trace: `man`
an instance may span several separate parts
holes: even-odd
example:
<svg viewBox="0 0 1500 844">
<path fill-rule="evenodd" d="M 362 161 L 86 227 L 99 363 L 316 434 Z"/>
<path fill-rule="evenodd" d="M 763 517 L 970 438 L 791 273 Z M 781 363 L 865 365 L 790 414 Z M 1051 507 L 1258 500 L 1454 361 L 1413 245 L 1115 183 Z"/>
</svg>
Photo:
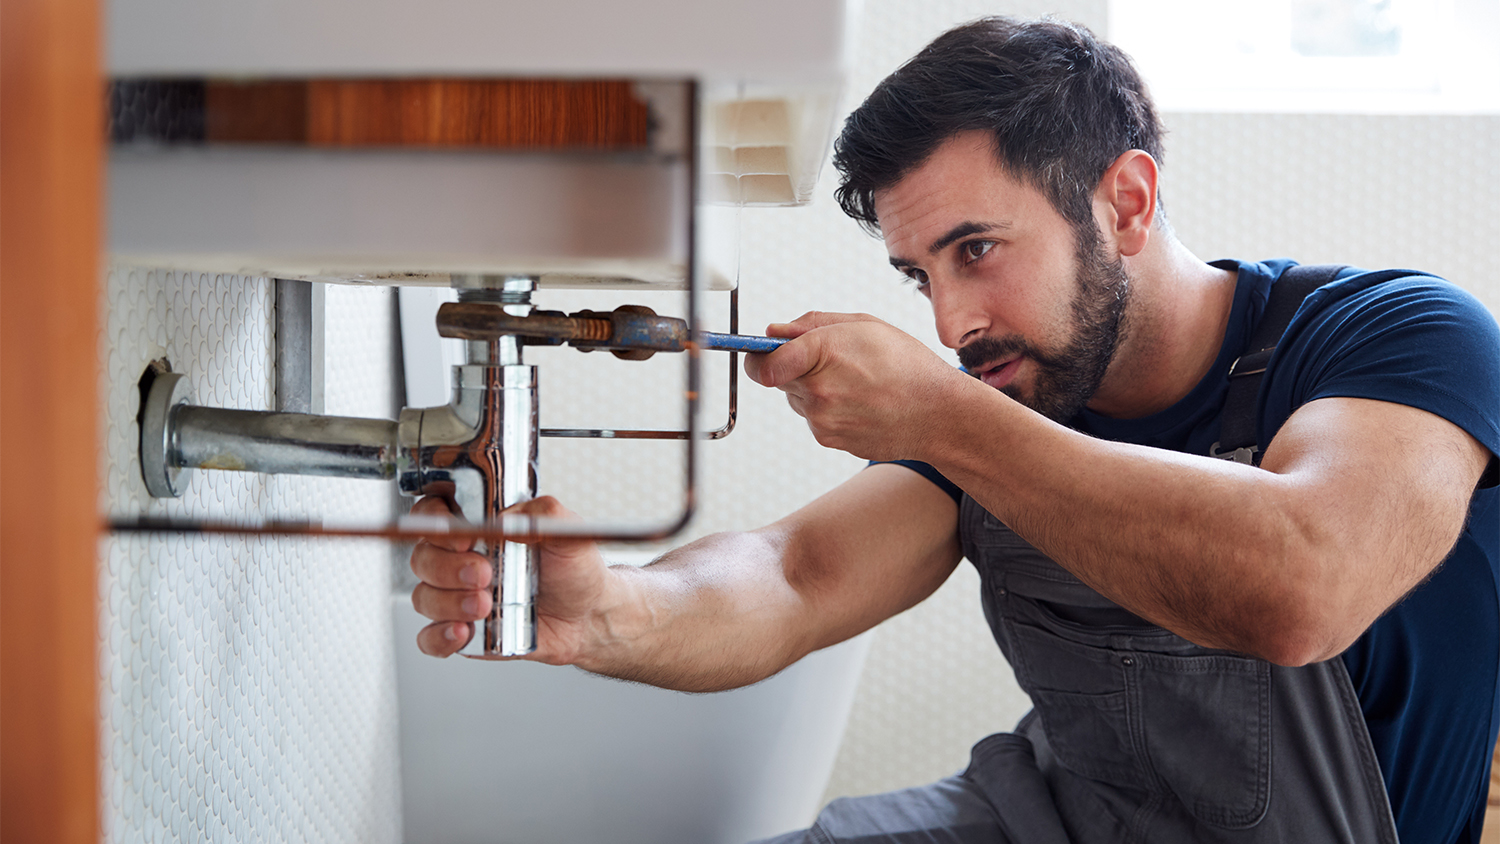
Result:
<svg viewBox="0 0 1500 844">
<path fill-rule="evenodd" d="M 1308 297 L 1281 338 L 1253 411 L 1263 449 L 1259 466 L 1216 459 L 1229 376 L 1291 262 L 1201 262 L 1174 238 L 1158 203 L 1160 129 L 1143 85 L 1123 55 L 1076 26 L 989 18 L 948 32 L 886 80 L 848 120 L 837 147 L 841 206 L 883 238 L 891 260 L 931 301 L 941 342 L 957 350 L 966 372 L 952 369 L 914 339 L 871 317 L 812 313 L 770 332 L 793 340 L 745 365 L 752 379 L 783 390 L 821 443 L 879 462 L 805 508 L 761 530 L 705 537 L 642 569 L 604 567 L 591 544 L 555 540 L 542 545 L 537 659 L 682 690 L 708 691 L 752 683 L 920 602 L 966 557 L 980 569 L 987 618 L 1036 708 L 1015 730 L 980 741 L 968 771 L 928 787 L 832 803 L 797 841 L 1116 842 L 1406 841 L 1477 842 L 1497 718 L 1500 648 L 1496 452 L 1500 450 L 1500 328 L 1470 296 L 1426 275 L 1345 270 Z M 416 608 L 436 622 L 418 636 L 426 653 L 452 654 L 487 610 L 485 561 L 457 546 L 422 545 L 413 554 Z M 522 507 L 546 515 L 566 512 L 546 497 Z"/>
</svg>

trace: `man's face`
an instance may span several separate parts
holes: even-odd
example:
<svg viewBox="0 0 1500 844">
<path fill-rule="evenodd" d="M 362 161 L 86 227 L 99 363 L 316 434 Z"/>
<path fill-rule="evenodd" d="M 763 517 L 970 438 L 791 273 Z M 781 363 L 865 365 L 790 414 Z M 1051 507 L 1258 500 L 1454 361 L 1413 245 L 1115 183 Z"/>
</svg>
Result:
<svg viewBox="0 0 1500 844">
<path fill-rule="evenodd" d="M 908 276 L 931 301 L 941 343 L 956 350 L 966 370 L 1038 412 L 1061 423 L 1075 415 L 1096 392 L 1121 341 L 1129 281 L 1119 261 L 1108 256 L 1091 228 L 1081 244 L 1074 228 L 1056 211 L 1041 192 L 1008 175 L 996 161 L 988 134 L 974 132 L 958 135 L 941 145 L 921 166 L 875 198 L 875 207 L 892 264 Z"/>
</svg>

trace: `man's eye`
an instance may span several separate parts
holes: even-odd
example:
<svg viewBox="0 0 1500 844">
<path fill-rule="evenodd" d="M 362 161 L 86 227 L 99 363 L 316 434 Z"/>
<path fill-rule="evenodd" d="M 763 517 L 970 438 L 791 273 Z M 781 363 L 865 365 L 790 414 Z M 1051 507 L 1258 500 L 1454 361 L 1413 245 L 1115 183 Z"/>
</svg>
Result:
<svg viewBox="0 0 1500 844">
<path fill-rule="evenodd" d="M 921 269 L 905 269 L 904 274 L 908 282 L 914 284 L 917 288 L 922 288 L 927 285 L 928 281 L 927 273 Z"/>
<path fill-rule="evenodd" d="M 967 262 L 971 262 L 984 256 L 994 245 L 994 241 L 987 241 L 979 240 L 965 243 L 962 248 L 963 254 Z"/>
</svg>

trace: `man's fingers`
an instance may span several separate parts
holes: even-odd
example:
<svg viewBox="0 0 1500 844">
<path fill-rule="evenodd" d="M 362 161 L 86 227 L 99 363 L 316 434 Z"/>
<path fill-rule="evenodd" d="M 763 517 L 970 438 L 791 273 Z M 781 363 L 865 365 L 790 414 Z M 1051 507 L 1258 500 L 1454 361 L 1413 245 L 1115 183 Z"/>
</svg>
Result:
<svg viewBox="0 0 1500 844">
<path fill-rule="evenodd" d="M 420 499 L 410 510 L 413 515 L 450 518 L 454 516 L 446 501 L 441 498 L 431 496 Z M 472 547 L 474 540 L 469 537 L 456 537 L 439 534 L 435 534 L 422 541 L 450 551 L 466 551 Z"/>
<path fill-rule="evenodd" d="M 423 540 L 414 548 L 411 559 L 412 572 L 422 581 L 442 589 L 463 590 L 480 589 L 490 584 L 492 569 L 488 559 L 475 552 L 450 550 Z"/>
<path fill-rule="evenodd" d="M 491 606 L 491 597 L 486 590 L 471 591 L 438 589 L 423 583 L 414 588 L 411 601 L 418 613 L 435 621 L 470 621 L 486 618 Z"/>
<path fill-rule="evenodd" d="M 460 622 L 440 622 L 429 625 L 419 632 L 417 638 L 418 647 L 424 654 L 441 657 L 450 656 L 464 646 L 472 635 L 472 625 Z"/>
<path fill-rule="evenodd" d="M 577 516 L 562 505 L 560 501 L 551 495 L 543 495 L 514 505 L 505 509 L 504 514 L 524 514 L 539 517 L 562 518 L 577 518 Z"/>
<path fill-rule="evenodd" d="M 765 387 L 777 388 L 807 373 L 816 354 L 816 347 L 808 340 L 789 342 L 771 353 L 747 355 L 745 359 L 745 370 L 748 377 Z"/>
<path fill-rule="evenodd" d="M 769 325 L 766 332 L 768 336 L 777 337 L 795 338 L 816 328 L 842 323 L 855 322 L 880 321 L 875 317 L 861 313 L 855 314 L 809 311 L 790 323 L 777 323 Z"/>
<path fill-rule="evenodd" d="M 579 517 L 562 505 L 560 501 L 552 496 L 544 495 L 506 508 L 505 515 L 522 514 L 535 517 L 571 521 L 576 521 Z M 514 541 L 542 546 L 549 555 L 571 556 L 581 549 L 594 547 L 591 541 L 560 537 L 540 539 L 520 537 Z"/>
<path fill-rule="evenodd" d="M 768 337 L 777 338 L 794 339 L 810 330 L 815 326 L 800 323 L 804 317 L 791 323 L 773 323 L 768 325 L 765 332 Z"/>
<path fill-rule="evenodd" d="M 840 347 L 848 344 L 851 334 L 844 332 L 820 332 L 812 335 L 815 330 L 841 325 L 859 323 L 886 323 L 868 314 L 853 314 L 809 312 L 791 323 L 768 325 L 767 333 L 771 336 L 792 338 L 790 342 L 769 353 L 746 355 L 746 374 L 753 380 L 766 387 L 779 388 L 821 368 Z"/>
</svg>

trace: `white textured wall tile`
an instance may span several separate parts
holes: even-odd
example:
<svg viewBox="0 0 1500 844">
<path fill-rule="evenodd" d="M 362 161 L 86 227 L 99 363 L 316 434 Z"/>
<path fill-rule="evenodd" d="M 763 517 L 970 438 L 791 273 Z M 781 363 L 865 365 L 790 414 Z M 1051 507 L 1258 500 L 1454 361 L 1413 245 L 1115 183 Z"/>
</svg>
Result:
<svg viewBox="0 0 1500 844">
<path fill-rule="evenodd" d="M 1493 311 L 1500 311 L 1500 285 L 1489 251 L 1500 239 L 1500 197 L 1492 187 L 1500 177 L 1500 116 L 1410 116 L 1173 113 L 1163 116 L 1169 129 L 1163 174 L 1163 194 L 1173 226 L 1186 244 L 1205 259 L 1293 257 L 1305 262 L 1338 262 L 1371 268 L 1406 267 L 1437 273 L 1474 293 Z"/>
<path fill-rule="evenodd" d="M 112 538 L 102 542 L 100 652 L 105 841 L 396 842 L 400 828 L 396 717 L 389 611 L 389 551 L 383 542 L 272 538 L 152 536 Z M 269 280 L 116 267 L 108 276 L 106 322 L 102 339 L 105 449 L 103 506 L 111 513 L 254 519 L 275 515 L 380 515 L 390 511 L 389 484 L 198 471 L 181 500 L 150 500 L 141 480 L 137 444 L 138 381 L 148 361 L 164 356 L 191 380 L 198 404 L 268 410 L 272 403 L 272 289 Z M 330 290 L 327 352 L 331 371 L 328 410 L 347 415 L 387 416 L 391 402 L 390 291 Z"/>
</svg>

